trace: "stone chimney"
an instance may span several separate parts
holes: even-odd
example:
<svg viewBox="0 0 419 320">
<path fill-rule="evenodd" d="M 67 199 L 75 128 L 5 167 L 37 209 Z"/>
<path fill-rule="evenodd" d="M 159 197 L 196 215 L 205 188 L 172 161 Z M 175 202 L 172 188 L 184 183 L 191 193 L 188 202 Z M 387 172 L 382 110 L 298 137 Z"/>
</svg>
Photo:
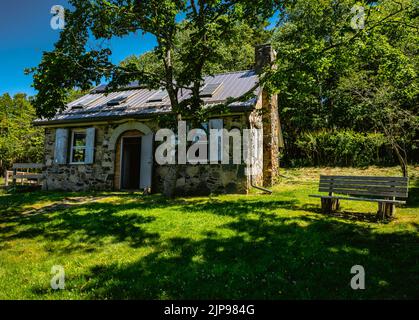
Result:
<svg viewBox="0 0 419 320">
<path fill-rule="evenodd" d="M 282 136 L 281 128 L 278 110 L 278 102 L 277 95 L 270 94 L 262 87 L 261 95 L 262 107 L 261 105 L 263 128 L 263 186 L 270 187 L 275 183 L 279 175 L 279 150 L 281 146 Z M 276 58 L 276 53 L 270 44 L 264 44 L 255 47 L 255 70 L 260 76 L 267 67 L 276 68 L 273 64 Z"/>
<path fill-rule="evenodd" d="M 276 54 L 275 49 L 274 51 L 270 43 L 256 46 L 255 49 L 255 69 L 256 73 L 260 74 L 262 73 L 264 68 L 270 65 L 274 62 L 276 58 Z"/>
</svg>

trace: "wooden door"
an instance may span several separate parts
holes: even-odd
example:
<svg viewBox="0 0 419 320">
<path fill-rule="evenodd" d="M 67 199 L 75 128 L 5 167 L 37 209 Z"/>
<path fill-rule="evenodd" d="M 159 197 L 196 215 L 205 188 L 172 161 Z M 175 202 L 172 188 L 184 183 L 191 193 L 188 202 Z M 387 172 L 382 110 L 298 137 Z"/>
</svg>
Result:
<svg viewBox="0 0 419 320">
<path fill-rule="evenodd" d="M 141 137 L 125 137 L 122 139 L 121 162 L 121 189 L 128 190 L 134 190 L 139 189 L 140 185 L 141 156 Z"/>
</svg>

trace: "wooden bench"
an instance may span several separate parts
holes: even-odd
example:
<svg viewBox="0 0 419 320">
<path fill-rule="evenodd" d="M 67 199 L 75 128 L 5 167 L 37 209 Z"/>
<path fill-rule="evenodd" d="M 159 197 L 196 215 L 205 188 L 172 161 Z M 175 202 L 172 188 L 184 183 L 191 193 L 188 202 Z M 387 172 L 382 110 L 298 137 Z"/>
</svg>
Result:
<svg viewBox="0 0 419 320">
<path fill-rule="evenodd" d="M 39 171 L 43 169 L 43 164 L 29 163 L 19 164 L 19 163 L 13 164 L 13 171 L 6 171 L 5 176 L 5 187 L 9 186 L 11 180 L 15 186 L 18 182 L 21 185 L 27 184 L 34 185 L 41 185 L 43 177 L 42 173 L 33 172 L 33 170 Z"/>
<path fill-rule="evenodd" d="M 365 201 L 378 203 L 378 210 L 377 214 L 381 217 L 392 217 L 395 213 L 395 204 L 405 204 L 407 201 L 399 200 L 395 198 L 408 198 L 408 178 L 400 177 L 387 177 L 365 176 L 329 176 L 321 175 L 319 183 L 319 192 L 327 192 L 329 195 L 308 195 L 311 197 L 321 198 L 322 212 L 329 213 L 339 209 L 339 200 Z M 352 197 L 344 196 L 334 196 L 335 192 L 337 194 L 349 195 Z"/>
</svg>

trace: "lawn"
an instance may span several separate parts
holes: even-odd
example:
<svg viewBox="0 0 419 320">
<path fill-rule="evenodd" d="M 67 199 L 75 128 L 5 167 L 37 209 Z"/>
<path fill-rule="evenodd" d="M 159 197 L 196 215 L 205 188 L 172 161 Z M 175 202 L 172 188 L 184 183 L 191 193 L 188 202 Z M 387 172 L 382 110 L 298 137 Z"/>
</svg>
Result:
<svg viewBox="0 0 419 320">
<path fill-rule="evenodd" d="M 418 168 L 411 168 L 412 176 L 408 204 L 398 209 L 396 219 L 390 222 L 378 222 L 375 217 L 376 203 L 342 202 L 342 211 L 333 215 L 320 214 L 319 199 L 308 198 L 309 194 L 316 192 L 319 173 L 376 174 L 399 174 L 395 168 L 385 169 L 373 168 L 368 170 L 330 169 L 306 169 L 285 171 L 273 194 L 229 195 L 169 200 L 159 195 L 143 196 L 138 193 L 48 193 L 0 194 L 0 299 L 213 299 L 217 298 L 236 299 L 366 299 L 419 298 L 419 195 Z M 354 290 L 350 288 L 351 268 L 355 265 L 363 265 L 366 273 L 366 290 Z M 65 290 L 53 291 L 50 286 L 51 268 L 55 265 L 63 265 L 66 275 Z"/>
</svg>

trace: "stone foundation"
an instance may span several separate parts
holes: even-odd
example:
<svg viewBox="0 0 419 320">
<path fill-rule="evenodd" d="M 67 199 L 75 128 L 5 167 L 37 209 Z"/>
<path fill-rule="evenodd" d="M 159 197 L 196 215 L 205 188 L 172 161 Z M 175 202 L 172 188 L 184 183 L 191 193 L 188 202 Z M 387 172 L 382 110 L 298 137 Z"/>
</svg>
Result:
<svg viewBox="0 0 419 320">
<path fill-rule="evenodd" d="M 245 175 L 245 165 L 223 165 L 181 165 L 179 169 L 176 183 L 175 194 L 184 196 L 216 194 L 224 194 L 233 193 L 246 194 L 248 191 L 247 177 Z M 165 180 L 172 172 L 168 166 L 160 166 L 156 168 L 153 183 L 153 192 L 162 193 L 164 189 Z"/>
</svg>

